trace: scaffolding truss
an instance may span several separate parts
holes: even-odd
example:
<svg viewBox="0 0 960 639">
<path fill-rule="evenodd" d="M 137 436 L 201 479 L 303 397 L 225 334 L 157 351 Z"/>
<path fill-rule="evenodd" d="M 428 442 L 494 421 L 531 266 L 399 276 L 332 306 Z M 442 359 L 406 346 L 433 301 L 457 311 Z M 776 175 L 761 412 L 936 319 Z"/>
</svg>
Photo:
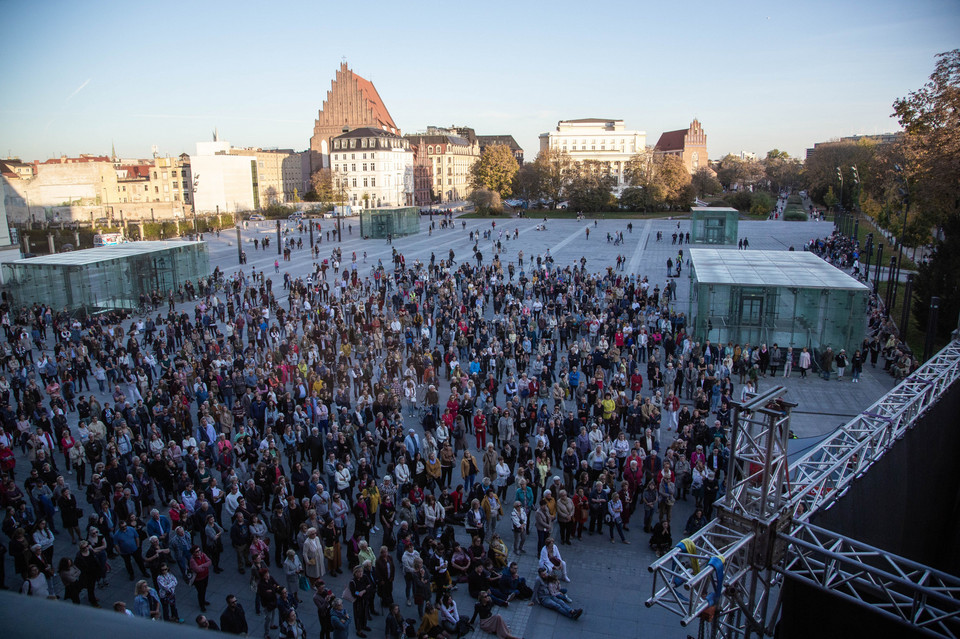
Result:
<svg viewBox="0 0 960 639">
<path fill-rule="evenodd" d="M 914 626 L 932 637 L 960 637 L 960 578 L 950 575 L 809 523 L 804 522 L 782 539 L 791 546 L 791 553 L 782 571 L 787 578 L 801 580 L 857 604 L 870 607 L 891 620 Z"/>
<path fill-rule="evenodd" d="M 735 407 L 726 495 L 716 503 L 717 518 L 652 564 L 653 587 L 645 606 L 661 606 L 680 616 L 683 627 L 698 619 L 708 626 L 712 637 L 746 637 L 772 635 L 780 607 L 780 587 L 784 573 L 797 571 L 803 579 L 913 625 L 934 636 L 955 637 L 960 594 L 955 580 L 934 570 L 889 554 L 887 563 L 876 560 L 884 552 L 808 523 L 811 513 L 828 508 L 895 443 L 960 376 L 960 341 L 954 341 L 877 402 L 788 467 L 786 447 L 792 403 L 782 400 L 786 390 L 780 386 Z M 861 553 L 861 570 L 854 569 Z"/>
</svg>

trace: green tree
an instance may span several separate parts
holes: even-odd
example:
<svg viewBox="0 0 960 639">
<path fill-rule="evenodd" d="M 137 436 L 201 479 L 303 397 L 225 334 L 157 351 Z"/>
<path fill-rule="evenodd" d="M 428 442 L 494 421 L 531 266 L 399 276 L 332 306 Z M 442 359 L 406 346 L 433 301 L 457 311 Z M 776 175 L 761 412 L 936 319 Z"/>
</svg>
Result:
<svg viewBox="0 0 960 639">
<path fill-rule="evenodd" d="M 563 199 L 564 191 L 570 182 L 574 169 L 574 163 L 570 156 L 565 152 L 553 149 L 546 149 L 539 152 L 533 164 L 536 174 L 541 197 L 549 201 L 552 209 L 557 203 Z"/>
<path fill-rule="evenodd" d="M 694 198 L 694 194 L 691 185 L 691 177 L 680 157 L 673 155 L 662 155 L 655 158 L 654 166 L 655 178 L 663 188 L 665 202 L 668 208 L 675 210 L 683 210 L 689 208 Z"/>
<path fill-rule="evenodd" d="M 722 192 L 722 186 L 712 170 L 706 167 L 701 167 L 691 176 L 691 180 L 696 196 L 702 198 L 708 195 L 716 194 Z"/>
<path fill-rule="evenodd" d="M 496 192 L 501 198 L 509 196 L 512 192 L 514 178 L 519 169 L 516 159 L 508 146 L 499 144 L 488 146 L 484 151 L 481 156 L 472 166 L 470 184 L 473 189 L 481 189 L 485 188 Z"/>
<path fill-rule="evenodd" d="M 719 169 L 717 171 L 717 178 L 724 188 L 749 188 L 758 184 L 764 177 L 764 167 L 760 162 L 749 160 L 744 160 L 729 153 L 721 160 Z"/>
<path fill-rule="evenodd" d="M 833 186 L 828 186 L 826 192 L 822 198 L 822 203 L 829 208 L 836 206 L 839 201 L 835 194 L 834 195 Z"/>
<path fill-rule="evenodd" d="M 606 210 L 616 203 L 611 191 L 615 182 L 604 164 L 594 160 L 585 160 L 577 165 L 575 173 L 566 189 L 569 206 L 576 210 L 589 212 Z"/>
<path fill-rule="evenodd" d="M 904 129 L 902 144 L 895 150 L 901 154 L 902 162 L 894 166 L 895 173 L 885 172 L 886 193 L 895 190 L 909 205 L 908 225 L 904 245 L 927 238 L 922 229 L 937 228 L 937 239 L 928 263 L 920 266 L 915 285 L 916 293 L 914 311 L 921 325 L 925 325 L 931 297 L 941 297 L 938 331 L 941 338 L 947 336 L 960 310 L 960 216 L 960 131 L 960 48 L 938 55 L 934 70 L 926 84 L 920 89 L 893 102 L 894 114 Z M 919 237 L 911 238 L 911 229 L 916 225 Z"/>
<path fill-rule="evenodd" d="M 751 214 L 760 215 L 768 215 L 772 212 L 775 203 L 772 197 L 767 192 L 754 192 L 751 198 L 751 202 L 749 210 Z"/>
<path fill-rule="evenodd" d="M 478 212 L 492 215 L 502 213 L 503 210 L 502 203 L 499 193 L 485 188 L 479 188 L 472 191 L 469 196 L 470 201 L 474 204 Z"/>
<path fill-rule="evenodd" d="M 877 152 L 877 141 L 865 138 L 860 140 L 820 144 L 808 158 L 803 168 L 804 182 L 812 200 L 819 204 L 830 206 L 824 199 L 828 189 L 832 187 L 834 196 L 838 203 L 849 209 L 857 202 L 858 192 L 871 188 L 867 183 L 872 175 Z M 862 183 L 858 187 L 855 182 L 855 175 L 852 167 L 856 167 Z M 837 170 L 843 176 L 842 193 L 840 193 L 841 184 Z"/>
<path fill-rule="evenodd" d="M 519 168 L 514 180 L 513 193 L 529 202 L 533 202 L 539 200 L 543 195 L 543 190 L 541 186 L 541 176 L 534 163 L 526 163 Z"/>
<path fill-rule="evenodd" d="M 316 199 L 312 201 L 329 202 L 338 201 L 335 190 L 332 170 L 328 168 L 315 171 L 311 176 L 311 183 L 312 191 Z"/>
</svg>

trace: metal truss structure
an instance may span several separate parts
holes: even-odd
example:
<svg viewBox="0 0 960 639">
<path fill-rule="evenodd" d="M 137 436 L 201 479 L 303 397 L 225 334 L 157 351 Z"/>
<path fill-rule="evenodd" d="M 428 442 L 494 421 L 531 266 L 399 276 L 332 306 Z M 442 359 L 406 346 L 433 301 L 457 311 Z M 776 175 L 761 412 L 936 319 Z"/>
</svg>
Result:
<svg viewBox="0 0 960 639">
<path fill-rule="evenodd" d="M 778 386 L 735 407 L 726 495 L 716 502 L 717 518 L 649 566 L 654 576 L 651 596 L 644 604 L 661 606 L 680 616 L 683 627 L 696 620 L 715 637 L 759 637 L 772 635 L 780 610 L 780 585 L 784 576 L 801 579 L 921 629 L 932 636 L 957 637 L 960 611 L 960 580 L 806 522 L 815 511 L 829 508 L 919 419 L 960 376 L 960 341 L 954 341 L 869 408 L 788 467 L 786 448 L 792 404 L 782 399 L 787 390 Z"/>
<path fill-rule="evenodd" d="M 960 579 L 861 542 L 850 539 L 807 522 L 782 538 L 792 549 L 783 569 L 784 574 L 791 579 L 799 579 L 851 602 L 868 606 L 892 621 L 910 624 L 934 637 L 960 637 Z"/>
</svg>

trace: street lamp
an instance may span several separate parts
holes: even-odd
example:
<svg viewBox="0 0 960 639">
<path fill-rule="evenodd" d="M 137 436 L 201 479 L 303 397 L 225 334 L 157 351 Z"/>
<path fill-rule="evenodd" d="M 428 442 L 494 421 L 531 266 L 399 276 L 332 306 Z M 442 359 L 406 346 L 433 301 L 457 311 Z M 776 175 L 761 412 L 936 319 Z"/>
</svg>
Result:
<svg viewBox="0 0 960 639">
<path fill-rule="evenodd" d="M 859 210 L 857 206 L 859 197 L 854 199 L 853 212 L 855 216 L 855 221 L 853 237 L 855 241 L 858 239 L 859 227 Z M 852 165 L 850 168 L 852 172 L 854 185 L 857 189 L 857 195 L 859 196 L 860 179 L 856 165 Z"/>
<path fill-rule="evenodd" d="M 894 168 L 898 175 L 898 180 L 904 185 L 897 190 L 903 200 L 903 219 L 901 235 L 898 238 L 898 248 L 897 267 L 894 281 L 893 282 L 892 304 L 895 304 L 902 262 L 903 244 L 906 234 L 907 220 L 909 208 L 909 189 L 905 179 L 902 177 L 903 168 L 897 163 Z"/>
<path fill-rule="evenodd" d="M 841 169 L 838 165 L 836 168 L 836 173 L 839 180 L 840 186 L 840 191 L 838 205 L 838 214 L 842 214 L 843 210 L 843 177 Z M 842 222 L 841 224 L 840 231 L 843 235 Z"/>
<path fill-rule="evenodd" d="M 198 190 L 199 180 L 199 174 L 195 174 L 193 182 L 193 214 L 194 228 L 195 234 L 198 234 L 197 209 L 196 195 Z"/>
</svg>

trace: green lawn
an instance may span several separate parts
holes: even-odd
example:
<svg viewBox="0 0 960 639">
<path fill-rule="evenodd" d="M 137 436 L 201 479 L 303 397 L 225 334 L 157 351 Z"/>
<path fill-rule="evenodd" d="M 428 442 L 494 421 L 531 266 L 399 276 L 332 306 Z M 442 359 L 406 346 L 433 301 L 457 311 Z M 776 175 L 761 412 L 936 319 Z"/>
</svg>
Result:
<svg viewBox="0 0 960 639">
<path fill-rule="evenodd" d="M 857 238 L 862 246 L 866 247 L 867 236 L 870 232 L 874 234 L 874 261 L 876 258 L 877 245 L 882 242 L 884 245 L 884 266 L 888 266 L 890 256 L 896 254 L 895 245 L 891 245 L 883 236 L 878 229 L 869 216 L 861 213 L 859 227 L 857 233 Z M 918 266 L 915 263 L 909 256 L 911 249 L 905 246 L 904 250 L 902 268 L 907 270 L 916 271 Z M 891 248 L 895 250 L 891 254 Z M 865 260 L 865 255 L 861 260 Z"/>
</svg>

